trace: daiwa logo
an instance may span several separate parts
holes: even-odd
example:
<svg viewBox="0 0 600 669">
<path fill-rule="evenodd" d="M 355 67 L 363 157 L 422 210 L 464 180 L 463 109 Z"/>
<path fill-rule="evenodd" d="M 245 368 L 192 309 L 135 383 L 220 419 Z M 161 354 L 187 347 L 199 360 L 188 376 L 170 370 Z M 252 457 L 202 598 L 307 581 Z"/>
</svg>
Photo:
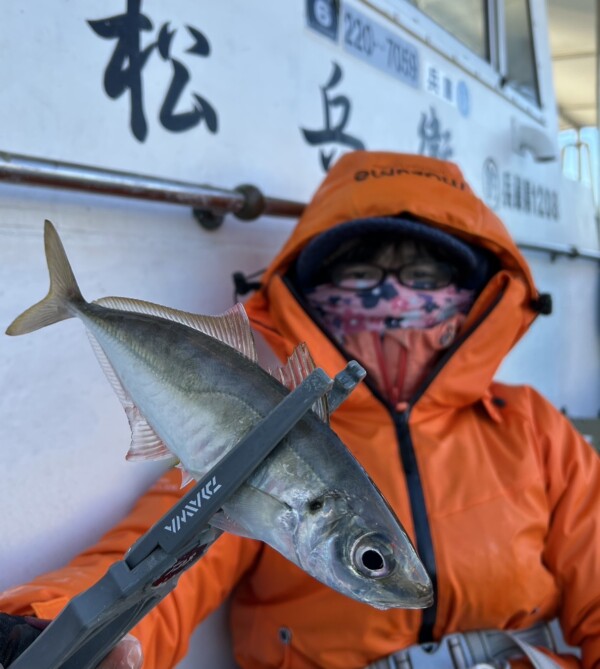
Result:
<svg viewBox="0 0 600 669">
<path fill-rule="evenodd" d="M 173 518 L 170 525 L 165 525 L 164 529 L 170 532 L 175 533 L 179 532 L 188 519 L 196 515 L 202 506 L 202 500 L 208 500 L 222 487 L 221 484 L 217 483 L 216 476 L 213 476 L 212 480 L 206 483 L 197 494 L 196 498 L 187 503 L 181 513 Z"/>
</svg>

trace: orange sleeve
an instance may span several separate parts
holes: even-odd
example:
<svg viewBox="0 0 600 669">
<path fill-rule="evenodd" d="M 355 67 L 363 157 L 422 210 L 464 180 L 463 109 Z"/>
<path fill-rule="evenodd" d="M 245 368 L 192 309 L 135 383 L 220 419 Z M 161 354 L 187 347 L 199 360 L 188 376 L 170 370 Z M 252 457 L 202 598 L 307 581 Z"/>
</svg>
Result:
<svg viewBox="0 0 600 669">
<path fill-rule="evenodd" d="M 241 576 L 254 562 L 260 550 L 261 543 L 224 533 L 211 547 L 205 556 L 181 576 L 176 588 L 131 631 L 141 641 L 144 651 L 144 669 L 167 669 L 176 665 L 186 654 L 189 638 L 197 625 L 225 600 Z M 181 495 L 179 472 L 169 471 L 139 500 L 130 514 L 95 545 L 79 555 L 63 568 L 39 576 L 27 584 L 12 588 L 0 594 L 0 611 L 16 615 L 35 615 L 41 618 L 54 618 L 73 597 L 98 581 L 113 563 L 122 559 L 127 549 L 165 513 L 175 504 Z"/>
<path fill-rule="evenodd" d="M 551 520 L 546 541 L 544 560 L 554 575 L 563 594 L 560 615 L 561 626 L 569 643 L 582 648 L 582 666 L 587 669 L 600 668 L 600 457 L 572 425 L 569 420 L 534 392 L 533 398 L 537 404 L 534 413 L 546 478 L 547 493 Z"/>
</svg>

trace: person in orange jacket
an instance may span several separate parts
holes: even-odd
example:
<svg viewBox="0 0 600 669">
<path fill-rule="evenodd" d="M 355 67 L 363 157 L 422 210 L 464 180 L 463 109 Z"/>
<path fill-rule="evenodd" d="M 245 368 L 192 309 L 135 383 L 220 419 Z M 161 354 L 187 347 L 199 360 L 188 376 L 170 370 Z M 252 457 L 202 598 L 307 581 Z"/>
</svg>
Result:
<svg viewBox="0 0 600 669">
<path fill-rule="evenodd" d="M 367 379 L 332 416 L 331 426 L 366 469 L 406 527 L 433 581 L 436 603 L 426 610 L 377 610 L 327 589 L 263 543 L 227 534 L 220 538 L 203 558 L 181 576 L 178 587 L 131 632 L 139 642 L 119 645 L 102 668 L 141 667 L 140 645 L 146 669 L 172 668 L 185 655 L 189 638 L 196 625 L 231 595 L 231 627 L 236 661 L 244 669 L 360 669 L 387 658 L 385 666 L 401 666 L 398 651 L 474 630 L 536 630 L 536 624 L 558 618 L 568 643 L 579 648 L 581 657 L 544 650 L 542 655 L 560 667 L 600 667 L 600 459 L 564 416 L 531 387 L 501 384 L 492 379 L 500 363 L 541 312 L 548 311 L 548 300 L 537 291 L 527 264 L 499 218 L 476 197 L 455 164 L 421 156 L 359 151 L 344 155 L 331 169 L 282 249 L 265 272 L 259 289 L 246 304 L 251 323 L 283 361 L 300 341 L 306 342 L 316 364 L 333 376 L 353 357 L 368 370 Z M 176 502 L 181 492 L 175 471 L 165 474 L 116 528 L 63 568 L 0 595 L 0 610 L 15 616 L 54 617 L 72 596 L 93 584 L 130 545 Z M 535 634 L 530 643 L 546 646 Z M 425 666 L 462 666 L 432 662 Z M 28 622 L 15 618 L 25 630 Z"/>
</svg>

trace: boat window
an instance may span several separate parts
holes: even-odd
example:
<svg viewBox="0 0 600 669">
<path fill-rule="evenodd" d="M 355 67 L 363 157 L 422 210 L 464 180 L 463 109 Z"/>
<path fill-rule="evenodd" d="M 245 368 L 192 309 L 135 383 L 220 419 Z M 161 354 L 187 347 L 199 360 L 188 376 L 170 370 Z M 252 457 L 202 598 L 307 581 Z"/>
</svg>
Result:
<svg viewBox="0 0 600 669">
<path fill-rule="evenodd" d="M 487 31 L 487 23 L 486 0 L 462 0 L 458 2 L 450 2 L 446 0 L 409 0 L 409 2 L 433 20 L 482 58 L 489 61 L 489 43 Z"/>
<path fill-rule="evenodd" d="M 504 0 L 505 12 L 506 50 L 507 69 L 506 76 L 509 85 L 530 101 L 539 106 L 540 102 L 538 85 L 536 73 L 535 57 L 531 25 L 529 0 Z"/>
</svg>

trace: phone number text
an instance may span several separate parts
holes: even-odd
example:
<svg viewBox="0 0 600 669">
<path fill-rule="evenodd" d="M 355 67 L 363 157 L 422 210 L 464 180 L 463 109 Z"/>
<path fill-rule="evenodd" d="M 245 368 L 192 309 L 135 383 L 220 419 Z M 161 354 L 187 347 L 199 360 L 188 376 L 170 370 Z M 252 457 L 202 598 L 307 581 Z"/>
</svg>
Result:
<svg viewBox="0 0 600 669">
<path fill-rule="evenodd" d="M 416 88 L 419 86 L 419 54 L 416 48 L 390 31 L 372 21 L 367 17 L 353 9 L 344 6 L 343 17 L 343 43 L 345 50 L 383 71 Z"/>
</svg>

